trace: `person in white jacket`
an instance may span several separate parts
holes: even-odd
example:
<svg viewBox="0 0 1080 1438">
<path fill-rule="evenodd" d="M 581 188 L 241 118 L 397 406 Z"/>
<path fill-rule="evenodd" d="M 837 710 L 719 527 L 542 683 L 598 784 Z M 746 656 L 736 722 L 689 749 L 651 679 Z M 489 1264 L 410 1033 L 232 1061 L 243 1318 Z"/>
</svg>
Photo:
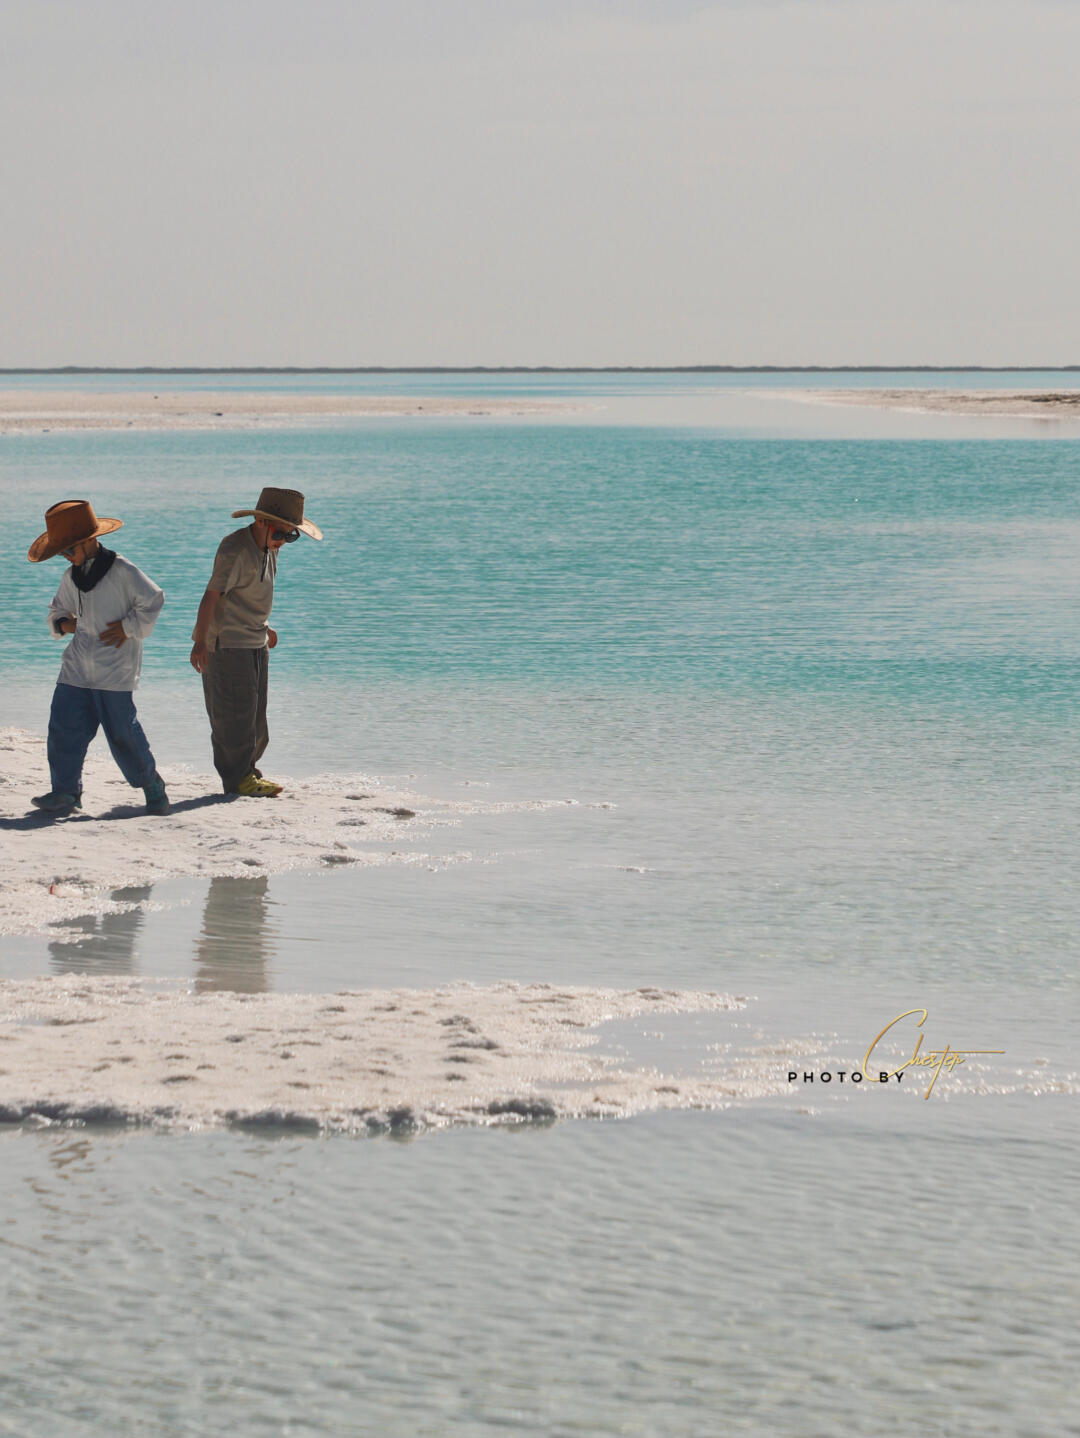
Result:
<svg viewBox="0 0 1080 1438">
<path fill-rule="evenodd" d="M 52 790 L 31 800 L 39 808 L 53 813 L 81 808 L 82 772 L 86 752 L 99 727 L 103 730 L 113 756 L 129 784 L 144 791 L 148 813 L 167 814 L 169 806 L 165 786 L 136 713 L 132 694 L 139 681 L 143 640 L 150 634 L 165 600 L 163 591 L 130 561 L 100 544 L 99 537 L 121 528 L 123 520 L 97 517 L 88 500 L 67 500 L 50 507 L 45 516 L 47 529 L 28 550 L 29 561 L 37 563 L 60 554 L 71 562 L 49 607 L 49 627 L 56 638 L 74 635 L 64 654 L 51 708 L 47 743 Z"/>
</svg>

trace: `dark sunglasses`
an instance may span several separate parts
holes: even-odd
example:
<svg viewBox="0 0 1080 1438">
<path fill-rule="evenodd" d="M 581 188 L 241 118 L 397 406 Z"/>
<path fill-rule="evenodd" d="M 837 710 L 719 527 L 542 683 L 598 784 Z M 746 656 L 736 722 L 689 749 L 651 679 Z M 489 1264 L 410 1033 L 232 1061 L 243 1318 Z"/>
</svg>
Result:
<svg viewBox="0 0 1080 1438">
<path fill-rule="evenodd" d="M 299 530 L 286 530 L 275 528 L 270 532 L 269 539 L 276 541 L 281 541 L 285 543 L 291 543 L 299 539 L 300 535 Z"/>
</svg>

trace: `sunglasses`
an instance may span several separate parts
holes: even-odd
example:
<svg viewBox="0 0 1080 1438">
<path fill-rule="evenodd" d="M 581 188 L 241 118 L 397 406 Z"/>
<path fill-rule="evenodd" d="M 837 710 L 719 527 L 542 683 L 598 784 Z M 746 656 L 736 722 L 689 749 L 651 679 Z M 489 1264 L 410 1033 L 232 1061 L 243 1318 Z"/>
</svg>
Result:
<svg viewBox="0 0 1080 1438">
<path fill-rule="evenodd" d="M 292 543 L 300 537 L 299 530 L 286 530 L 275 528 L 269 533 L 269 539 L 275 541 L 281 541 L 285 543 Z"/>
</svg>

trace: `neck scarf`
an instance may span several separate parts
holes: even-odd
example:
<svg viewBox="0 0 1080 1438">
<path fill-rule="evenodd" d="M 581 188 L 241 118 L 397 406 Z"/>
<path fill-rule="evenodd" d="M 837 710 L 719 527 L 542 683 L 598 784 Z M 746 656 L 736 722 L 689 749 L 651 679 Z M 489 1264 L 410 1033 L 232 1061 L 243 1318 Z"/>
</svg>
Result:
<svg viewBox="0 0 1080 1438">
<path fill-rule="evenodd" d="M 80 567 L 72 566 L 71 571 L 73 581 L 78 590 L 83 593 L 91 591 L 109 571 L 116 557 L 116 552 L 99 545 L 93 558 Z"/>
</svg>

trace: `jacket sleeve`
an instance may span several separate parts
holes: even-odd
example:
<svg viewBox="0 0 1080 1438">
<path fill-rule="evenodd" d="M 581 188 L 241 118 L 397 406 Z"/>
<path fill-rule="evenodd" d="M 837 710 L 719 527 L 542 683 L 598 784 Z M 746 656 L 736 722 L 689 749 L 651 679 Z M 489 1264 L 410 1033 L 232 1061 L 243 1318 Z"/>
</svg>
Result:
<svg viewBox="0 0 1080 1438">
<path fill-rule="evenodd" d="M 140 640 L 147 637 L 153 629 L 165 599 L 164 591 L 133 565 L 127 576 L 127 599 L 130 606 L 121 618 L 122 627 L 127 637 Z"/>
<path fill-rule="evenodd" d="M 55 639 L 64 637 L 57 627 L 60 619 L 76 619 L 74 586 L 70 576 L 70 570 L 66 570 L 64 574 L 57 592 L 50 604 L 48 614 L 49 628 Z"/>
</svg>

